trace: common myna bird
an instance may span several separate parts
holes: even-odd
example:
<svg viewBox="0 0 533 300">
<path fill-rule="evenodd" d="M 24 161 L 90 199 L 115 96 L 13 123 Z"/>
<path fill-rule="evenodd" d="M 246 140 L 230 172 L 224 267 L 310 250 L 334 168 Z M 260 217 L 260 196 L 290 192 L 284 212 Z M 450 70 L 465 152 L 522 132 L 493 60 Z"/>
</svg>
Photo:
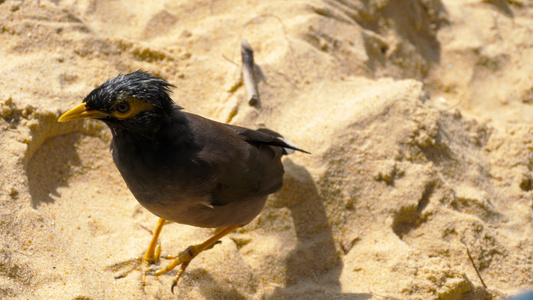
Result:
<svg viewBox="0 0 533 300">
<path fill-rule="evenodd" d="M 81 104 L 68 111 L 59 118 L 59 122 L 86 119 L 97 119 L 103 121 L 110 128 L 113 137 L 111 145 L 113 159 L 125 182 L 140 204 L 160 218 L 151 242 L 142 260 L 152 264 L 159 259 L 156 249 L 158 237 L 166 220 L 178 223 L 207 228 L 222 228 L 217 234 L 203 243 L 190 246 L 182 252 L 165 268 L 154 274 L 159 275 L 167 272 L 181 264 L 181 268 L 172 284 L 172 290 L 192 259 L 201 252 L 212 247 L 220 239 L 237 228 L 251 222 L 263 209 L 268 195 L 282 188 L 284 170 L 280 157 L 295 150 L 305 152 L 284 139 L 279 134 L 267 129 L 254 130 L 217 122 L 183 111 L 170 97 L 172 85 L 164 80 L 142 71 L 137 71 L 108 80 L 92 91 Z"/>
</svg>

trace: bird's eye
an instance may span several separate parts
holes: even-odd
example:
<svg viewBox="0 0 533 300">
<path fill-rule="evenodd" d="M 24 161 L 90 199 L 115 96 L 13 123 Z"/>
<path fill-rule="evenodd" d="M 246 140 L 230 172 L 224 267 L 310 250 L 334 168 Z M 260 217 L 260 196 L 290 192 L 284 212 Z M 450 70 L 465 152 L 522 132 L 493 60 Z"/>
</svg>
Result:
<svg viewBox="0 0 533 300">
<path fill-rule="evenodd" d="M 132 98 L 122 99 L 118 100 L 114 105 L 113 111 L 111 114 L 111 116 L 117 119 L 122 120 L 129 119 L 134 117 L 138 114 L 143 112 L 155 110 L 154 106 L 140 99 L 131 97 Z"/>
<path fill-rule="evenodd" d="M 129 103 L 125 101 L 121 101 L 123 102 L 119 102 L 116 106 L 116 111 L 120 112 L 121 113 L 125 113 L 129 111 L 130 107 Z"/>
</svg>

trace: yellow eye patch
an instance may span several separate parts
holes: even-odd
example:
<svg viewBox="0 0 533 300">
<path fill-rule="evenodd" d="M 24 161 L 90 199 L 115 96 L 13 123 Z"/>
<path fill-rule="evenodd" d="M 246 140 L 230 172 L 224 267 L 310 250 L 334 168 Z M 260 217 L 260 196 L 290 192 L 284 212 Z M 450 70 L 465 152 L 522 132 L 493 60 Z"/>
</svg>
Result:
<svg viewBox="0 0 533 300">
<path fill-rule="evenodd" d="M 136 98 L 127 98 L 118 100 L 114 104 L 114 111 L 110 114 L 116 118 L 122 120 L 131 118 L 142 112 L 146 111 L 150 111 L 154 110 L 154 106 L 146 102 Z"/>
</svg>

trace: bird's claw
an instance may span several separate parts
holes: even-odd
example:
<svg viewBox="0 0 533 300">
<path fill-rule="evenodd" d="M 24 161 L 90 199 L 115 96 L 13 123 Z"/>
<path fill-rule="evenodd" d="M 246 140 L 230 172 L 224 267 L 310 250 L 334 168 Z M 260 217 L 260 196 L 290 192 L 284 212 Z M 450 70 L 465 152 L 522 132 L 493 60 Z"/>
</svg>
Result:
<svg viewBox="0 0 533 300">
<path fill-rule="evenodd" d="M 176 256 L 163 256 L 163 258 L 172 260 L 167 266 L 160 270 L 150 275 L 158 276 L 168 272 L 172 270 L 179 265 L 180 268 L 176 276 L 173 280 L 171 288 L 171 292 L 174 293 L 174 288 L 178 285 L 179 280 L 194 257 L 198 254 L 194 246 L 191 246 L 186 249 Z"/>
<path fill-rule="evenodd" d="M 171 287 L 171 291 L 173 295 L 174 293 L 174 287 L 176 287 L 179 281 L 179 280 L 187 267 L 189 265 L 190 261 L 189 261 L 181 264 L 180 270 L 179 270 L 177 275 L 173 280 L 172 286 Z"/>
</svg>

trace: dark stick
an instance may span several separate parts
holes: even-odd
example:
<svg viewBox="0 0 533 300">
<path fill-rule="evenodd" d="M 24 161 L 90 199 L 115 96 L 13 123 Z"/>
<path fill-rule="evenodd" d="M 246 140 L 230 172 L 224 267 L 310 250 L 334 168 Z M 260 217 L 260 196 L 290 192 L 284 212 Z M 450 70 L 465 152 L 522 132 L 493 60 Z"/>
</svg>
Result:
<svg viewBox="0 0 533 300">
<path fill-rule="evenodd" d="M 241 43 L 242 68 L 243 80 L 247 94 L 247 98 L 249 105 L 255 105 L 259 100 L 259 94 L 256 80 L 254 70 L 255 66 L 254 64 L 253 51 L 251 47 L 248 42 L 242 38 Z"/>
<path fill-rule="evenodd" d="M 466 251 L 467 249 L 467 254 L 471 263 L 473 266 L 477 274 L 477 275 L 481 282 L 483 286 L 483 287 L 487 288 L 487 287 L 482 278 L 479 271 L 474 262 L 469 250 L 468 246 L 465 243 Z"/>
</svg>

